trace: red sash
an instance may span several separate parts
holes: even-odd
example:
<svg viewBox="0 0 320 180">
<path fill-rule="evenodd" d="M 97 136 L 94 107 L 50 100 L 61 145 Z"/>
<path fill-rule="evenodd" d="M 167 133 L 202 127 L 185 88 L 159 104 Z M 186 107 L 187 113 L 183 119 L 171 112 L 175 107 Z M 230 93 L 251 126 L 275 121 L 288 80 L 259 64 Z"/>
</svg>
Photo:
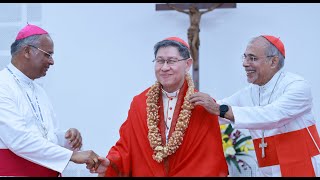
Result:
<svg viewBox="0 0 320 180">
<path fill-rule="evenodd" d="M 60 174 L 58 172 L 34 163 L 18 156 L 11 151 L 7 149 L 0 149 L 0 176 L 23 176 L 44 177 L 56 177 Z"/>
<path fill-rule="evenodd" d="M 267 144 L 267 147 L 265 149 L 265 156 L 263 159 L 261 155 L 262 149 L 258 147 L 261 142 L 261 138 L 253 140 L 254 145 L 259 167 L 263 167 L 275 165 L 280 165 L 281 173 L 283 177 L 290 176 L 315 176 L 315 174 L 311 159 L 311 157 L 320 154 L 308 132 L 307 128 L 302 129 L 286 133 L 276 135 L 264 138 L 264 140 Z M 315 125 L 308 127 L 308 128 L 312 136 L 319 147 L 320 147 L 320 139 Z"/>
</svg>

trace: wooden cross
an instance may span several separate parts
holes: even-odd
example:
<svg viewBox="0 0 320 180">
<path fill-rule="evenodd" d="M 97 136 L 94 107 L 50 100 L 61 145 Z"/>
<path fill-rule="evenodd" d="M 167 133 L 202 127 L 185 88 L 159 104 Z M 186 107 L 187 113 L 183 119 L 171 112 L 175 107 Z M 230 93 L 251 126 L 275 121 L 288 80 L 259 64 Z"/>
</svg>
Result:
<svg viewBox="0 0 320 180">
<path fill-rule="evenodd" d="M 199 36 L 200 28 L 200 23 L 201 17 L 203 14 L 213 10 L 217 8 L 234 8 L 236 7 L 236 3 L 168 3 L 164 4 L 156 4 L 156 11 L 167 10 L 175 10 L 189 15 L 190 21 L 190 26 L 187 33 L 188 37 L 188 41 L 190 48 L 191 57 L 193 58 L 193 79 L 195 86 L 195 88 L 199 90 L 199 52 L 200 40 Z"/>
<path fill-rule="evenodd" d="M 264 130 L 263 132 L 261 142 L 259 145 L 259 148 L 262 148 L 262 158 L 266 157 L 265 156 L 265 152 L 264 148 L 268 147 L 267 146 L 267 143 L 264 142 Z"/>
</svg>

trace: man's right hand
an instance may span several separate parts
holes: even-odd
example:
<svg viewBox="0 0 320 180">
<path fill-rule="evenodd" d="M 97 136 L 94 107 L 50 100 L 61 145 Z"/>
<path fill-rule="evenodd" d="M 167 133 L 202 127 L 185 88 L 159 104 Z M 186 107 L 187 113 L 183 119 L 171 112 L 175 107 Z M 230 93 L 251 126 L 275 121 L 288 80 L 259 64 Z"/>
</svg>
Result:
<svg viewBox="0 0 320 180">
<path fill-rule="evenodd" d="M 93 170 L 98 168 L 100 164 L 100 161 L 98 160 L 99 156 L 93 151 L 92 150 L 89 150 L 85 151 L 74 151 L 72 155 L 70 160 L 75 163 L 79 164 L 83 164 L 86 163 L 88 169 L 93 169 Z"/>
<path fill-rule="evenodd" d="M 192 94 L 189 99 L 190 103 L 192 103 L 194 106 L 199 105 L 204 107 L 208 112 L 212 114 L 217 115 L 219 116 L 220 112 L 219 107 L 220 105 L 216 103 L 214 99 L 208 94 L 200 92 L 195 92 L 197 93 Z"/>
</svg>

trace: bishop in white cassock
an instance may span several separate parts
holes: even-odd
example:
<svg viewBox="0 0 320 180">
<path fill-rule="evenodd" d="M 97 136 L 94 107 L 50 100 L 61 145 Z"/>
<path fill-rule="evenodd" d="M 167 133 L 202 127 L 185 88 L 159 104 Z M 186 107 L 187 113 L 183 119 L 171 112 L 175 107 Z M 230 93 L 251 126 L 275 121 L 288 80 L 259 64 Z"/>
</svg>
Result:
<svg viewBox="0 0 320 180">
<path fill-rule="evenodd" d="M 59 172 L 62 172 L 69 161 L 72 154 L 71 148 L 64 137 L 66 131 L 58 131 L 58 125 L 50 102 L 46 94 L 42 88 L 21 72 L 14 66 L 10 63 L 7 68 L 3 69 L 0 73 L 0 126 L 1 137 L 0 142 L 0 149 L 10 149 L 21 157 Z M 5 166 L 12 165 L 10 161 L 6 161 Z M 17 83 L 11 72 L 13 73 L 20 83 Z M 40 107 L 41 113 L 39 111 L 37 101 L 38 101 Z M 0 152 L 1 159 L 7 159 L 7 157 L 2 157 Z M 29 94 L 30 102 L 26 94 L 27 92 Z M 32 111 L 35 107 L 36 112 Z M 70 149 L 63 148 L 63 146 L 67 147 Z M 20 161 L 12 162 L 14 164 Z M 61 146 L 56 146 L 57 143 Z"/>
<path fill-rule="evenodd" d="M 15 41 L 11 47 L 12 58 L 10 63 L 7 67 L 0 71 L 0 176 L 57 176 L 63 171 L 70 161 L 77 163 L 86 163 L 88 169 L 97 168 L 99 164 L 98 159 L 98 155 L 91 151 L 78 151 L 82 145 L 82 139 L 80 133 L 77 129 L 72 128 L 67 131 L 60 131 L 57 119 L 56 120 L 52 105 L 47 95 L 42 87 L 37 84 L 34 80 L 46 75 L 46 72 L 50 66 L 54 64 L 52 56 L 53 52 L 53 41 L 45 30 L 37 26 L 29 24 L 18 33 Z"/>
<path fill-rule="evenodd" d="M 248 80 L 250 85 L 240 90 L 231 96 L 218 101 L 216 104 L 208 94 L 195 94 L 190 100 L 196 104 L 202 105 L 209 111 L 220 116 L 220 123 L 232 121 L 234 128 L 239 129 L 248 129 L 252 137 L 258 162 L 259 168 L 258 176 L 320 176 L 320 138 L 316 126 L 316 122 L 312 113 L 312 98 L 310 85 L 302 77 L 292 73 L 281 70 L 284 64 L 285 51 L 284 46 L 280 39 L 273 36 L 266 35 L 253 38 L 248 45 L 244 57 L 243 65 L 246 71 Z"/>
</svg>

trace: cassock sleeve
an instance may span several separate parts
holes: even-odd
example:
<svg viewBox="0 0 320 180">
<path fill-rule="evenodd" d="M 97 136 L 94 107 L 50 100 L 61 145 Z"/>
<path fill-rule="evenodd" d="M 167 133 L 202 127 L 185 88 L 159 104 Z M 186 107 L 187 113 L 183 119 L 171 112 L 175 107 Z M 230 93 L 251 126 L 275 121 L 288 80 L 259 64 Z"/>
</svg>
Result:
<svg viewBox="0 0 320 180">
<path fill-rule="evenodd" d="M 131 157 L 130 148 L 130 136 L 132 133 L 132 129 L 131 122 L 132 124 L 132 119 L 134 119 L 135 113 L 133 106 L 134 103 L 132 102 L 129 110 L 127 119 L 126 120 L 121 126 L 119 131 L 120 137 L 116 144 L 111 148 L 106 157 L 110 160 L 110 164 L 106 171 L 105 176 L 129 176 L 131 167 L 130 166 L 130 155 Z"/>
<path fill-rule="evenodd" d="M 57 137 L 58 141 L 58 145 L 59 145 L 66 148 L 70 150 L 73 150 L 67 139 L 65 138 L 65 134 L 67 130 L 63 130 L 57 129 L 56 131 L 55 129 L 55 134 Z"/>
<path fill-rule="evenodd" d="M 14 153 L 17 155 L 30 161 L 41 165 L 48 168 L 52 169 L 61 173 L 67 165 L 73 152 L 69 150 L 51 142 L 39 136 L 34 134 L 30 129 L 28 122 L 31 119 L 27 119 L 22 115 L 21 115 L 18 109 L 17 104 L 18 101 L 16 95 L 10 87 L 1 85 L 0 90 L 0 138 L 4 145 Z"/>
<path fill-rule="evenodd" d="M 286 86 L 283 92 L 276 92 L 281 94 L 279 96 L 275 101 L 265 106 L 245 107 L 239 107 L 237 103 L 233 103 L 232 104 L 232 108 L 235 119 L 235 128 L 260 129 L 271 129 L 278 128 L 286 124 L 307 111 L 311 111 L 312 103 L 311 89 L 308 83 L 305 81 L 298 80 L 291 83 Z M 237 100 L 232 101 L 237 102 Z"/>
<path fill-rule="evenodd" d="M 60 124 L 61 123 L 57 120 L 56 119 L 56 114 L 54 112 L 52 105 L 50 105 L 50 110 L 53 117 L 54 122 L 53 120 L 52 124 L 53 123 L 54 134 L 56 135 L 58 142 L 57 144 L 70 150 L 73 150 L 69 143 L 68 144 L 68 140 L 65 138 L 65 134 L 67 130 L 63 129 L 64 130 L 60 129 L 59 130 Z"/>
</svg>

